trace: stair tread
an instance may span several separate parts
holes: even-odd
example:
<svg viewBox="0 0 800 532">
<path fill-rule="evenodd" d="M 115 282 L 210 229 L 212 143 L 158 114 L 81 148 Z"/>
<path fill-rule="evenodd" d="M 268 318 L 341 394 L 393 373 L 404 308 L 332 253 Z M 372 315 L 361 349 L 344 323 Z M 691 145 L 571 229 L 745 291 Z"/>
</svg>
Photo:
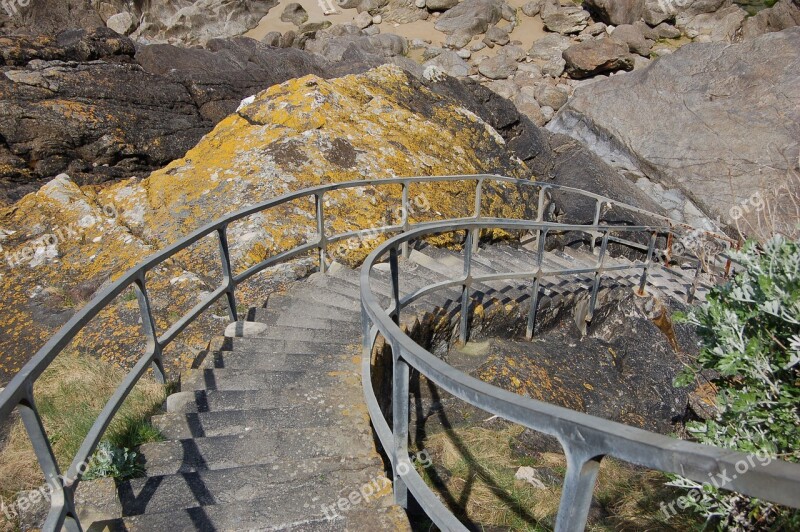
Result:
<svg viewBox="0 0 800 532">
<path fill-rule="evenodd" d="M 198 437 L 143 444 L 140 449 L 148 476 L 230 468 L 269 464 L 287 460 L 302 460 L 325 457 L 338 457 L 345 460 L 372 455 L 375 451 L 371 432 L 366 424 L 360 432 L 352 423 L 352 416 L 344 414 L 337 404 L 332 415 L 336 423 L 325 427 L 266 429 L 256 427 L 244 434 Z"/>
<path fill-rule="evenodd" d="M 224 436 L 246 433 L 256 428 L 264 430 L 271 429 L 324 427 L 332 424 L 331 414 L 335 405 L 325 405 L 293 406 L 289 407 L 264 405 L 260 408 L 224 411 L 218 412 L 182 413 L 174 412 L 153 416 L 151 422 L 165 438 L 173 440 L 197 437 Z"/>
<path fill-rule="evenodd" d="M 225 469 L 163 475 L 129 480 L 118 485 L 117 489 L 124 516 L 133 516 L 148 513 L 173 512 L 177 510 L 216 505 L 233 504 L 262 499 L 267 493 L 275 503 L 283 503 L 276 508 L 293 508 L 305 511 L 302 503 L 309 504 L 317 500 L 335 502 L 342 496 L 374 479 L 383 487 L 388 486 L 388 480 L 382 475 L 378 476 L 374 471 L 381 466 L 380 459 L 376 456 L 355 458 L 343 464 L 339 457 L 328 457 L 311 460 L 287 461 Z M 315 485 L 314 493 L 309 493 L 309 484 Z M 321 511 L 321 503 L 314 506 Z M 384 496 L 389 492 L 385 488 Z"/>
</svg>

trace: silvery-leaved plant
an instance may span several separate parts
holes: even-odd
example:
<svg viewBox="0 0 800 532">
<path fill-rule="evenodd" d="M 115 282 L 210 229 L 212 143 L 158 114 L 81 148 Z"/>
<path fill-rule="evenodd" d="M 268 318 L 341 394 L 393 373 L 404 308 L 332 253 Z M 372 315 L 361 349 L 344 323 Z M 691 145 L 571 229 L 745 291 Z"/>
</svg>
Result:
<svg viewBox="0 0 800 532">
<path fill-rule="evenodd" d="M 776 237 L 764 243 L 749 242 L 732 257 L 738 264 L 738 272 L 731 281 L 712 290 L 705 304 L 677 317 L 681 321 L 695 325 L 703 343 L 697 358 L 675 381 L 676 386 L 689 386 L 697 383 L 701 375 L 712 375 L 711 381 L 716 390 L 716 412 L 714 418 L 687 423 L 687 432 L 697 441 L 747 453 L 765 453 L 783 460 L 800 462 L 800 313 L 800 242 Z M 800 528 L 800 513 L 720 489 L 716 486 L 699 483 L 676 476 L 669 484 L 703 492 L 691 508 L 706 517 L 708 523 L 726 530 L 796 529 Z"/>
</svg>

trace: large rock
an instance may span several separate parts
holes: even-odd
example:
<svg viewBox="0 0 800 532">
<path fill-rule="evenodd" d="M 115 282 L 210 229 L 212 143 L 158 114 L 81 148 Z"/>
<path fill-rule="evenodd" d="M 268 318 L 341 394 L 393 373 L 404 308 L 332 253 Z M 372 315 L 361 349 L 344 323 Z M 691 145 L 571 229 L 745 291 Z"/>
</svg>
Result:
<svg viewBox="0 0 800 532">
<path fill-rule="evenodd" d="M 800 173 L 798 157 L 800 130 L 800 86 L 797 75 L 800 70 L 800 27 L 762 36 L 741 44 L 691 44 L 655 61 L 642 70 L 579 87 L 572 98 L 547 127 L 552 130 L 565 133 L 581 140 L 606 159 L 627 170 L 640 173 L 667 188 L 678 188 L 709 216 L 729 225 L 737 225 L 752 234 L 766 214 L 778 228 L 793 229 L 797 221 L 792 195 L 796 198 Z"/>
<path fill-rule="evenodd" d="M 437 95 L 396 67 L 385 66 L 360 75 L 329 80 L 308 76 L 271 87 L 225 119 L 184 156 L 146 178 L 123 181 L 100 190 L 82 189 L 63 176 L 0 213 L 4 256 L 0 292 L 0 382 L 4 382 L 45 340 L 77 310 L 75 301 L 86 301 L 107 281 L 154 252 L 223 214 L 295 190 L 322 183 L 390 176 L 499 173 L 524 178 L 531 174 L 494 128 L 455 99 Z M 206 274 L 218 270 L 218 243 L 214 237 L 200 241 L 192 249 L 148 274 L 148 288 L 160 330 L 196 304 L 198 295 L 210 291 L 218 280 Z M 237 271 L 290 246 L 315 237 L 314 202 L 298 201 L 227 227 L 232 256 Z M 109 312 L 96 317 L 77 345 L 101 359 L 129 366 L 142 353 L 143 341 L 136 302 L 121 296 Z M 395 188 L 359 191 L 376 202 L 334 192 L 325 198 L 333 233 L 394 222 Z M 195 325 L 180 336 L 165 364 L 171 372 L 191 363 L 191 348 L 204 350 L 208 340 L 206 332 L 219 331 L 223 309 L 215 306 Z M 443 217 L 461 216 L 473 208 L 469 184 L 412 187 Z M 487 216 L 523 217 L 531 199 L 486 184 L 486 197 L 498 198 L 485 204 Z M 240 285 L 237 292 L 240 302 L 263 303 L 275 273 L 250 286 Z M 363 257 L 371 246 L 330 246 L 334 258 L 351 262 Z M 306 262 L 300 262 L 285 271 L 303 275 Z"/>
<path fill-rule="evenodd" d="M 55 34 L 68 28 L 80 28 L 90 30 L 100 26 L 105 26 L 106 12 L 115 13 L 127 12 L 139 23 L 132 35 L 135 39 L 153 43 L 177 43 L 189 45 L 204 44 L 212 39 L 241 35 L 255 27 L 269 10 L 278 4 L 278 0 L 150 0 L 146 1 L 108 0 L 101 2 L 82 0 L 36 0 L 18 8 L 18 13 L 1 21 L 6 32 L 21 30 L 32 33 Z M 13 6 L 19 2 L 9 2 Z"/>
<path fill-rule="evenodd" d="M 486 59 L 479 64 L 478 69 L 481 74 L 486 77 L 493 80 L 500 79 L 505 79 L 511 77 L 517 70 L 517 60 L 504 54 L 500 54 Z"/>
<path fill-rule="evenodd" d="M 796 0 L 780 0 L 771 8 L 765 9 L 761 11 L 754 16 L 746 19 L 742 27 L 742 39 L 752 39 L 763 34 L 783 30 L 791 27 L 800 26 L 800 1 Z"/>
<path fill-rule="evenodd" d="M 444 50 L 435 57 L 423 63 L 423 67 L 427 68 L 432 67 L 437 69 L 453 77 L 461 78 L 469 75 L 470 67 L 468 63 L 455 52 L 448 50 Z"/>
<path fill-rule="evenodd" d="M 563 52 L 563 57 L 566 62 L 566 71 L 572 78 L 579 79 L 589 77 L 600 73 L 621 70 L 632 70 L 634 65 L 633 59 L 629 52 L 629 46 L 610 38 L 604 38 L 597 40 L 588 40 L 571 46 Z"/>
<path fill-rule="evenodd" d="M 458 0 L 425 0 L 425 6 L 428 10 L 436 12 L 439 11 L 446 11 L 454 7 L 458 4 Z"/>
<path fill-rule="evenodd" d="M 558 0 L 544 0 L 541 8 L 540 15 L 546 28 L 551 31 L 563 34 L 567 34 L 578 33 L 587 27 L 589 23 L 590 14 L 579 6 L 571 5 L 561 6 Z"/>
<path fill-rule="evenodd" d="M 619 25 L 626 24 L 632 24 L 640 19 L 642 15 L 644 4 L 643 0 L 586 0 L 585 4 L 595 20 L 601 21 L 607 24 Z"/>
<path fill-rule="evenodd" d="M 486 32 L 489 26 L 501 20 L 503 0 L 465 0 L 460 3 L 440 16 L 435 25 L 436 29 L 448 34 L 461 33 L 471 35 L 475 35 Z"/>
<path fill-rule="evenodd" d="M 0 67 L 0 134 L 4 140 L 0 149 L 0 203 L 8 203 L 37 188 L 45 180 L 67 171 L 79 185 L 144 175 L 183 155 L 217 122 L 235 110 L 242 99 L 286 79 L 312 73 L 325 77 L 366 70 L 366 65 L 355 62 L 335 66 L 314 55 L 293 49 L 274 49 L 248 38 L 210 41 L 207 49 L 191 49 L 162 45 L 141 46 L 137 52 L 129 39 L 103 28 L 94 32 L 75 31 L 62 33 L 57 39 L 47 38 L 8 37 L 0 39 L 4 67 Z"/>
<path fill-rule="evenodd" d="M 735 4 L 714 12 L 705 14 L 699 14 L 680 27 L 687 36 L 692 38 L 696 38 L 700 36 L 707 36 L 706 39 L 715 42 L 723 41 L 731 42 L 736 38 L 744 20 L 747 18 L 747 12 Z"/>
<path fill-rule="evenodd" d="M 308 14 L 304 7 L 298 3 L 290 3 L 286 5 L 280 17 L 280 21 L 289 22 L 299 27 L 308 20 Z"/>
<path fill-rule="evenodd" d="M 652 40 L 646 38 L 639 27 L 629 24 L 625 24 L 616 27 L 612 34 L 613 39 L 625 43 L 628 47 L 630 52 L 638 54 L 645 57 L 649 56 L 653 44 Z"/>
</svg>

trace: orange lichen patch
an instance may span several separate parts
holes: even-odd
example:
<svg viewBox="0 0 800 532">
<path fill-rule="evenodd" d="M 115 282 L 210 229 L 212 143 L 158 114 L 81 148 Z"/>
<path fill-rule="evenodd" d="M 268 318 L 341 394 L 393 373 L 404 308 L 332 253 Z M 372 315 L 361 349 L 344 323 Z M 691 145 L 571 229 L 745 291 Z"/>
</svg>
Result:
<svg viewBox="0 0 800 532">
<path fill-rule="evenodd" d="M 546 369 L 536 364 L 535 357 L 528 357 L 520 358 L 515 361 L 507 357 L 500 357 L 492 354 L 481 367 L 478 373 L 479 379 L 524 396 L 578 410 L 584 410 L 584 401 L 580 392 L 573 389 L 557 376 L 552 374 Z"/>
</svg>

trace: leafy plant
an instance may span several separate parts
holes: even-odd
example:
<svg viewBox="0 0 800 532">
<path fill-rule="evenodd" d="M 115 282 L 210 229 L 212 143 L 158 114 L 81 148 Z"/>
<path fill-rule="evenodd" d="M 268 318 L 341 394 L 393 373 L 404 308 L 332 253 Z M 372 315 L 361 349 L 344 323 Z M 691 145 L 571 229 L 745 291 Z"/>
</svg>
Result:
<svg viewBox="0 0 800 532">
<path fill-rule="evenodd" d="M 687 386 L 696 382 L 703 372 L 714 375 L 711 381 L 716 388 L 716 416 L 712 419 L 687 423 L 687 431 L 697 441 L 756 455 L 800 462 L 800 297 L 800 242 L 793 242 L 778 236 L 761 245 L 751 241 L 734 258 L 744 268 L 732 281 L 711 291 L 705 304 L 676 319 L 695 325 L 704 344 L 695 362 L 676 378 L 676 386 Z M 762 529 L 766 526 L 784 526 L 789 520 L 798 519 L 798 512 L 718 489 L 723 486 L 704 485 L 676 476 L 670 484 L 696 491 L 691 508 L 720 528 L 740 530 Z"/>
<path fill-rule="evenodd" d="M 119 480 L 123 480 L 135 477 L 140 476 L 144 473 L 144 468 L 137 460 L 137 453 L 126 448 L 122 448 L 114 446 L 108 440 L 102 440 L 99 445 L 89 464 L 86 472 L 83 476 L 84 480 L 89 480 L 106 477 L 111 477 Z"/>
</svg>

